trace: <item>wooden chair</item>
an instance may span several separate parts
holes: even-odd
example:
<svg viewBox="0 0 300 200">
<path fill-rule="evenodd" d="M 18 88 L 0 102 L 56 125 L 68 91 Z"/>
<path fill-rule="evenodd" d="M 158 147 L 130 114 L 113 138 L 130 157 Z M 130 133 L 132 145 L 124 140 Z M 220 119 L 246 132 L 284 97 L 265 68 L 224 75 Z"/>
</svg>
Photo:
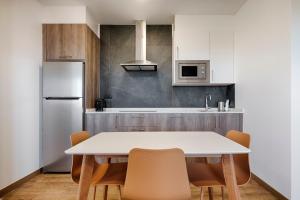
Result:
<svg viewBox="0 0 300 200">
<path fill-rule="evenodd" d="M 200 199 L 203 199 L 204 191 L 204 187 L 208 187 L 210 194 L 210 199 L 212 199 L 212 187 L 221 186 L 222 192 L 222 199 L 224 199 L 224 193 L 225 181 L 223 173 L 222 162 L 213 164 L 207 163 L 188 163 L 187 168 L 190 182 L 194 185 L 200 188 Z M 235 168 L 237 183 L 240 186 L 245 184 L 249 182 L 251 174 L 249 163 L 249 158 L 248 154 L 240 154 L 232 156 L 235 164 Z M 231 130 L 226 135 L 226 137 L 248 148 L 249 148 L 250 144 L 250 135 L 242 132 Z"/>
<path fill-rule="evenodd" d="M 128 161 L 128 166 L 122 199 L 131 200 L 183 200 L 190 199 L 191 194 L 186 167 L 185 158 L 183 150 L 174 148 L 176 149 L 156 150 L 134 149 L 130 151 Z"/>
<path fill-rule="evenodd" d="M 104 195 L 104 199 L 107 199 L 107 195 L 108 185 L 118 185 L 121 193 L 120 185 L 124 185 L 126 174 L 127 167 L 127 163 L 106 163 L 98 164 L 95 159 L 93 174 L 91 185 L 94 186 L 94 190 L 93 199 L 95 199 L 96 193 L 96 185 L 104 185 L 105 187 Z M 73 181 L 76 183 L 79 183 L 82 163 L 83 157 L 82 155 L 73 155 L 72 158 L 71 176 Z M 70 136 L 71 144 L 73 146 L 89 138 L 90 134 L 86 131 L 80 131 L 82 132 L 74 133 Z"/>
</svg>

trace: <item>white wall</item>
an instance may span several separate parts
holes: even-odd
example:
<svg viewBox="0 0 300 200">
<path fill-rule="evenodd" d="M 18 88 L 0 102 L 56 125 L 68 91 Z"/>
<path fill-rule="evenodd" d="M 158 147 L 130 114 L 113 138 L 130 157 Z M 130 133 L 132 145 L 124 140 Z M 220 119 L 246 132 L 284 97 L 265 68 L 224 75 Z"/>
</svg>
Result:
<svg viewBox="0 0 300 200">
<path fill-rule="evenodd" d="M 98 30 L 98 23 L 95 19 L 90 13 L 87 9 L 86 6 L 43 6 L 42 9 L 43 9 L 42 14 L 42 23 L 63 23 L 61 24 L 68 23 L 86 23 L 99 37 Z"/>
<path fill-rule="evenodd" d="M 1 0 L 0 3 L 0 69 L 0 167 L 0 189 L 1 189 L 37 170 L 41 167 L 40 162 L 40 85 L 40 76 L 42 61 L 42 23 L 87 23 L 94 28 L 96 23 L 91 16 L 87 16 L 86 8 L 82 6 L 76 7 L 57 7 L 51 6 L 47 7 L 43 6 L 36 0 Z M 97 33 L 97 29 L 93 30 Z"/>
<path fill-rule="evenodd" d="M 61 24 L 68 23 L 86 23 L 86 7 L 84 6 L 43 6 L 42 9 L 43 9 L 42 16 L 42 23 L 63 23 Z"/>
<path fill-rule="evenodd" d="M 191 26 L 197 26 L 197 29 L 203 31 L 225 30 L 227 30 L 231 31 L 234 27 L 234 16 L 232 15 L 175 15 L 175 24 L 178 23 L 186 23 Z"/>
<path fill-rule="evenodd" d="M 40 23 L 40 4 L 35 1 L 11 0 L 1 0 L 0 3 L 0 62 L 0 155 L 0 189 L 29 174 L 39 168 L 39 73 L 42 56 L 42 34 L 41 36 L 42 27 Z"/>
<path fill-rule="evenodd" d="M 236 15 L 237 24 L 236 41 L 236 49 L 237 55 L 236 59 L 238 71 L 237 74 L 238 80 L 236 86 L 236 101 L 237 107 L 244 107 L 246 111 L 244 119 L 244 131 L 251 133 L 252 139 L 251 150 L 252 148 L 251 159 L 252 171 L 270 185 L 287 197 L 290 197 L 291 179 L 290 181 L 291 165 L 291 152 L 290 148 L 291 144 L 291 91 L 290 87 L 291 73 L 291 64 L 290 55 L 291 51 L 290 40 L 290 1 L 284 0 L 248 0 Z"/>
<path fill-rule="evenodd" d="M 95 19 L 87 9 L 86 12 L 86 18 L 85 20 L 87 24 L 100 39 L 100 29 L 98 21 L 95 20 Z"/>
<path fill-rule="evenodd" d="M 291 84 L 292 92 L 292 99 L 291 103 L 292 105 L 291 109 L 292 113 L 292 140 L 291 138 L 292 144 L 292 190 L 291 199 L 296 200 L 300 199 L 300 170 L 299 172 L 300 166 L 300 55 L 299 57 L 300 49 L 300 0 L 292 0 L 292 59 L 292 80 Z"/>
</svg>

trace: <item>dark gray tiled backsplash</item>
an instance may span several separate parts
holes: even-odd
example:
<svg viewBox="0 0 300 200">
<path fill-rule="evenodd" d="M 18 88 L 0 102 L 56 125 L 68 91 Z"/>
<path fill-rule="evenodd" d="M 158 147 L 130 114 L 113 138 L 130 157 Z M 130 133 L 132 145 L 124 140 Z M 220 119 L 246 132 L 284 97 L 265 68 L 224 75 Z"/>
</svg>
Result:
<svg viewBox="0 0 300 200">
<path fill-rule="evenodd" d="M 204 107 L 205 103 L 205 95 L 212 94 L 212 99 L 210 106 L 216 107 L 218 101 L 224 101 L 228 98 L 231 102 L 231 107 L 234 107 L 234 102 L 235 90 L 234 85 L 226 86 L 184 87 L 172 87 L 172 27 L 169 25 L 147 25 L 147 59 L 152 61 L 158 63 L 158 72 L 126 72 L 120 65 L 120 63 L 129 61 L 135 59 L 135 26 L 131 25 L 101 25 L 101 65 L 100 74 L 101 80 L 100 91 L 101 97 L 108 99 L 111 107 Z"/>
</svg>

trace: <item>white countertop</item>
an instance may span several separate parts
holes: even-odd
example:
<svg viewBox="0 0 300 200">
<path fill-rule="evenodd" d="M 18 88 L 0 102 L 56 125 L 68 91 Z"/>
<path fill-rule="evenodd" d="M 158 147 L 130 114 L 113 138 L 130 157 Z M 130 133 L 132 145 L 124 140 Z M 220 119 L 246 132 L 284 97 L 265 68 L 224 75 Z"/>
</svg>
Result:
<svg viewBox="0 0 300 200">
<path fill-rule="evenodd" d="M 102 132 L 76 145 L 65 151 L 66 154 L 95 155 L 105 156 L 107 155 L 111 156 L 118 155 L 128 155 L 129 151 L 134 148 L 156 149 L 181 148 L 187 156 L 194 156 L 199 157 L 209 155 L 232 154 L 249 153 L 250 149 L 246 148 L 235 142 L 214 132 L 199 131 L 197 132 L 159 132 L 162 134 L 157 134 L 157 132 Z"/>
<path fill-rule="evenodd" d="M 205 108 L 107 108 L 102 112 L 96 112 L 95 109 L 87 109 L 86 112 L 88 114 L 96 114 L 115 113 L 244 113 L 244 109 L 238 108 L 230 108 L 229 111 L 219 112 L 217 108 L 210 108 L 210 109 L 206 111 Z"/>
</svg>

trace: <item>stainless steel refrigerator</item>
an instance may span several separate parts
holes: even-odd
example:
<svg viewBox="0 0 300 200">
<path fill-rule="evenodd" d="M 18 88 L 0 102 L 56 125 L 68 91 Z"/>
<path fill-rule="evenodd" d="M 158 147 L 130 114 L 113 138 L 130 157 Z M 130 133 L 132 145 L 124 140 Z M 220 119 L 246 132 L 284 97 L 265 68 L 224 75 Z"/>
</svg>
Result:
<svg viewBox="0 0 300 200">
<path fill-rule="evenodd" d="M 71 165 L 71 157 L 64 154 L 64 151 L 70 147 L 70 136 L 72 132 L 77 132 L 83 130 L 84 102 L 84 63 L 80 62 L 45 62 L 43 65 L 43 102 L 42 149 L 43 172 L 69 172 Z"/>
</svg>

